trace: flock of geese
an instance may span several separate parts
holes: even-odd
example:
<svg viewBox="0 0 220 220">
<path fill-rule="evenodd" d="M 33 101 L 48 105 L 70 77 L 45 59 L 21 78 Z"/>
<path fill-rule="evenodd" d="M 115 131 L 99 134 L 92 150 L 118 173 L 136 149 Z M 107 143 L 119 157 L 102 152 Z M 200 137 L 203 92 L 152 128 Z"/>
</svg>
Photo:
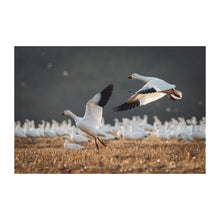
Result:
<svg viewBox="0 0 220 220">
<path fill-rule="evenodd" d="M 152 125 L 147 122 L 147 114 L 142 118 L 136 116 L 131 119 L 123 118 L 121 122 L 116 118 L 114 126 L 104 123 L 103 112 L 103 108 L 107 103 L 113 91 L 113 84 L 111 84 L 95 95 L 87 102 L 84 117 L 79 117 L 77 116 L 69 110 L 65 110 L 61 115 L 68 116 L 75 120 L 76 127 L 71 125 L 71 120 L 68 118 L 68 122 L 64 121 L 60 124 L 54 120 L 52 120 L 51 124 L 42 120 L 36 129 L 34 120 L 30 121 L 26 120 L 22 126 L 18 120 L 15 124 L 15 136 L 23 138 L 30 137 L 55 137 L 64 136 L 65 142 L 64 147 L 75 149 L 78 148 L 85 148 L 77 144 L 83 142 L 88 142 L 91 137 L 95 139 L 96 148 L 99 149 L 99 144 L 106 146 L 105 140 L 121 138 L 130 139 L 147 139 L 147 136 L 154 135 L 167 140 L 174 138 L 180 140 L 189 141 L 193 141 L 194 138 L 199 139 L 205 139 L 205 118 L 203 117 L 198 123 L 196 118 L 194 117 L 185 121 L 185 119 L 180 117 L 176 121 L 173 117 L 170 122 L 166 121 L 162 124 L 158 118 L 154 115 L 154 122 Z M 157 100 L 167 95 L 173 100 L 177 100 L 182 98 L 182 93 L 175 89 L 175 85 L 170 84 L 163 80 L 158 78 L 142 76 L 136 73 L 133 73 L 127 78 L 132 79 L 142 80 L 145 84 L 142 88 L 135 92 L 129 92 L 133 95 L 124 103 L 112 109 L 115 111 L 126 111 Z"/>
<path fill-rule="evenodd" d="M 128 139 L 146 139 L 147 141 L 149 135 L 156 136 L 161 139 L 168 140 L 175 139 L 190 142 L 196 139 L 202 140 L 206 138 L 206 121 L 205 117 L 198 121 L 194 115 L 191 119 L 184 120 L 186 119 L 179 117 L 177 119 L 173 118 L 169 121 L 166 121 L 163 123 L 159 120 L 157 116 L 154 116 L 154 121 L 152 124 L 148 123 L 148 116 L 145 114 L 142 118 L 138 116 L 133 116 L 132 119 L 124 118 L 120 121 L 118 119 L 114 119 L 114 125 L 106 124 L 104 122 L 104 118 L 102 118 L 100 129 L 99 129 L 102 134 L 105 134 L 100 139 L 102 142 L 106 140 L 116 140 L 121 138 Z M 31 138 L 46 137 L 50 138 L 57 137 L 64 137 L 65 140 L 64 147 L 73 149 L 80 148 L 85 148 L 78 144 L 83 143 L 90 142 L 91 137 L 72 124 L 71 119 L 65 120 L 60 123 L 54 120 L 51 121 L 51 123 L 43 120 L 36 127 L 34 122 L 32 119 L 31 121 L 26 119 L 22 126 L 20 121 L 15 121 L 15 136 L 21 138 Z"/>
</svg>

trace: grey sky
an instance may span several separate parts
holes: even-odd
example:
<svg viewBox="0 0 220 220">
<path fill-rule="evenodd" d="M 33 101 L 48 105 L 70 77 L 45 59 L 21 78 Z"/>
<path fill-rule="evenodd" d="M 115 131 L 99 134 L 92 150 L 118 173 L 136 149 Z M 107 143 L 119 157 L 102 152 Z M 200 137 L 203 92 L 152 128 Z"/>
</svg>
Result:
<svg viewBox="0 0 220 220">
<path fill-rule="evenodd" d="M 67 118 L 59 115 L 64 109 L 69 109 L 79 116 L 83 116 L 85 109 L 86 102 L 95 94 L 112 82 L 114 85 L 114 91 L 112 96 L 104 109 L 104 117 L 106 122 L 113 124 L 115 118 L 129 117 L 130 118 L 134 115 L 139 115 L 148 114 L 150 123 L 155 114 L 163 121 L 180 116 L 188 118 L 194 115 L 198 118 L 205 116 L 205 47 L 15 47 L 15 120 L 23 121 L 26 119 L 32 119 L 38 122 L 42 119 L 50 121 L 54 119 L 60 122 Z M 168 82 L 177 86 L 177 89 L 183 92 L 183 99 L 175 102 L 166 97 L 157 101 L 130 111 L 116 113 L 112 111 L 112 107 L 123 103 L 129 96 L 128 90 L 136 91 L 144 84 L 140 81 L 130 80 L 126 77 L 133 72 L 148 76 L 153 76 L 161 78 Z"/>
</svg>

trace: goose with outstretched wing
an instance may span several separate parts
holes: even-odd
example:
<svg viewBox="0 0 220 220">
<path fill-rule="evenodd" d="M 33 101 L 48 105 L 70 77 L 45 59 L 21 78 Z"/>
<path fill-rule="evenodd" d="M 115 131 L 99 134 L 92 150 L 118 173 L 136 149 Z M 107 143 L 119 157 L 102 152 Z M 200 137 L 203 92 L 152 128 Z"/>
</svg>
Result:
<svg viewBox="0 0 220 220">
<path fill-rule="evenodd" d="M 181 99 L 182 97 L 182 92 L 179 91 L 175 89 L 175 85 L 170 84 L 163 80 L 155 77 L 151 77 L 141 76 L 140 74 L 134 73 L 127 77 L 130 79 L 135 79 L 140 80 L 146 83 L 143 87 L 134 93 L 130 92 L 132 95 L 126 102 L 120 105 L 113 108 L 114 111 L 124 111 L 132 109 L 139 106 L 148 104 L 149 103 L 157 100 L 167 95 L 173 100 Z"/>
<path fill-rule="evenodd" d="M 111 84 L 108 86 L 100 92 L 98 93 L 91 99 L 87 102 L 84 117 L 79 117 L 77 116 L 69 110 L 65 110 L 61 115 L 66 115 L 72 117 L 75 121 L 77 127 L 81 130 L 94 138 L 97 149 L 99 149 L 98 145 L 97 140 L 104 146 L 106 147 L 106 145 L 101 139 L 100 141 L 100 137 L 107 137 L 104 133 L 100 131 L 101 121 L 102 120 L 103 108 L 107 103 L 112 93 L 113 89 L 113 84 Z"/>
</svg>

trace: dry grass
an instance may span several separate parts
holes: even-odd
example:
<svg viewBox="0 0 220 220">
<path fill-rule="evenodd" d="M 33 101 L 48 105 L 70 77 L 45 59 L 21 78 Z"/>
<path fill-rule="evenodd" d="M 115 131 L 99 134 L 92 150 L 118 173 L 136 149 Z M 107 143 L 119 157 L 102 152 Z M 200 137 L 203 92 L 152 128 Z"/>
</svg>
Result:
<svg viewBox="0 0 220 220">
<path fill-rule="evenodd" d="M 206 156 L 205 149 L 205 141 L 195 141 L 190 143 L 174 140 L 169 141 L 161 140 L 155 137 L 149 137 L 149 140 L 125 140 L 123 139 L 111 141 L 106 141 L 107 147 L 106 149 L 102 145 L 97 152 L 94 142 L 82 144 L 82 145 L 86 146 L 86 149 L 80 150 L 64 149 L 63 145 L 64 141 L 62 138 L 44 138 L 28 139 L 16 138 L 15 141 L 15 164 L 14 162 L 15 173 L 205 173 Z"/>
</svg>

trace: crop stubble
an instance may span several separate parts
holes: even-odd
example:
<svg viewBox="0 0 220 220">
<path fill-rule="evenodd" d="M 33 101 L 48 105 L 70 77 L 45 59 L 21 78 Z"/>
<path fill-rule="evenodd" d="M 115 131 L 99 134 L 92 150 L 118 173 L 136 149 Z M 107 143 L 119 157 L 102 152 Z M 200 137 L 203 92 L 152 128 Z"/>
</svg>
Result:
<svg viewBox="0 0 220 220">
<path fill-rule="evenodd" d="M 62 138 L 37 138 L 33 139 L 29 138 L 25 139 L 19 138 L 15 138 L 14 165 L 14 172 L 17 173 L 206 173 L 206 157 L 205 148 L 206 142 L 197 140 L 190 142 L 186 142 L 174 140 L 165 141 L 152 136 L 147 140 L 127 140 L 123 139 L 117 140 L 105 141 L 108 147 L 105 149 L 102 145 L 97 152 L 94 142 L 81 144 L 87 148 L 82 150 L 64 149 L 63 145 L 64 141 Z"/>
</svg>

